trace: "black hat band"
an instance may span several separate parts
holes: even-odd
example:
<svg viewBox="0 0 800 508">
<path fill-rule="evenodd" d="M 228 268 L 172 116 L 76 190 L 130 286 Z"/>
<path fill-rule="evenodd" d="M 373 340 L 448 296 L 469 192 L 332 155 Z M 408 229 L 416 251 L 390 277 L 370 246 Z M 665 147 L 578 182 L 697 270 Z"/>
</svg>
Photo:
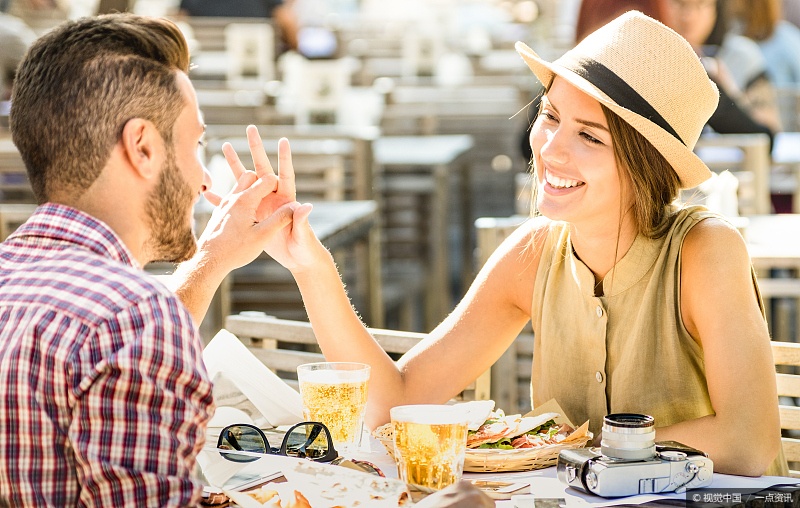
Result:
<svg viewBox="0 0 800 508">
<path fill-rule="evenodd" d="M 556 63 L 582 77 L 602 91 L 618 105 L 627 109 L 651 121 L 676 138 L 686 147 L 686 144 L 672 127 L 650 103 L 625 81 L 605 66 L 595 60 L 584 57 L 577 57 L 567 54 L 558 59 Z"/>
</svg>

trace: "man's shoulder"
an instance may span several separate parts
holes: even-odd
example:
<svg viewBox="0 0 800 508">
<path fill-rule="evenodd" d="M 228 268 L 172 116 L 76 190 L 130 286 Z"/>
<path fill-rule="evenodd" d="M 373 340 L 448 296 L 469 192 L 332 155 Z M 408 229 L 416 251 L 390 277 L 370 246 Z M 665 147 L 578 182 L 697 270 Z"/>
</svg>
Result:
<svg viewBox="0 0 800 508">
<path fill-rule="evenodd" d="M 175 295 L 156 278 L 143 270 L 91 252 L 79 249 L 66 249 L 46 256 L 11 264 L 3 263 L 0 267 L 0 305 L 34 305 L 51 307 L 54 311 L 68 313 L 82 320 L 100 321 L 149 299 L 176 299 Z"/>
</svg>

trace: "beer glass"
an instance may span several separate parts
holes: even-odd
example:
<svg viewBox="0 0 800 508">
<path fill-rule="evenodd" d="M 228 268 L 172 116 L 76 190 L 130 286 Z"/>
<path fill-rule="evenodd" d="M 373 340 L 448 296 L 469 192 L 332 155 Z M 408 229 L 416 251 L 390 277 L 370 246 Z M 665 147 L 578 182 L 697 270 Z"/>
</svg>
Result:
<svg viewBox="0 0 800 508">
<path fill-rule="evenodd" d="M 400 478 L 408 484 L 412 485 L 423 491 L 429 492 L 442 489 L 460 480 L 463 472 L 467 437 L 468 416 L 461 410 L 449 405 L 409 405 L 393 407 L 390 411 L 394 432 L 395 457 Z"/>
<path fill-rule="evenodd" d="M 345 362 L 322 362 L 301 365 L 297 369 L 304 419 L 322 422 L 329 430 L 337 449 L 342 453 L 351 453 L 360 447 L 364 418 L 370 369 L 368 364 Z"/>
</svg>

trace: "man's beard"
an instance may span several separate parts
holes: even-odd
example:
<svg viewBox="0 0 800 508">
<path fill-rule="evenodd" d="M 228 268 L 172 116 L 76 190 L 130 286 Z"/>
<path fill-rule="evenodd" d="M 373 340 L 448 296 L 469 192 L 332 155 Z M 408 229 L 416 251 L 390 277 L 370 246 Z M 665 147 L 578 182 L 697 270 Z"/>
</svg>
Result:
<svg viewBox="0 0 800 508">
<path fill-rule="evenodd" d="M 153 261 L 181 262 L 187 260 L 193 256 L 197 249 L 197 245 L 191 223 L 187 219 L 193 206 L 194 197 L 190 187 L 183 177 L 177 165 L 173 147 L 169 146 L 167 150 L 167 156 L 162 169 L 157 186 L 149 195 L 145 208 L 150 228 L 150 235 L 147 248 Z"/>
</svg>

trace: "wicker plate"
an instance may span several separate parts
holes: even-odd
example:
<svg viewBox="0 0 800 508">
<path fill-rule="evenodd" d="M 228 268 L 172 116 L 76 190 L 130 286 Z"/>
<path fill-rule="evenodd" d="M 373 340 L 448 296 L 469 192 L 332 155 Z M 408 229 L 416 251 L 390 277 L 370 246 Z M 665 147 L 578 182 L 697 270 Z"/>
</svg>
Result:
<svg viewBox="0 0 800 508">
<path fill-rule="evenodd" d="M 507 450 L 499 449 L 466 449 L 464 469 L 465 472 L 499 472 L 526 471 L 544 468 L 556 465 L 560 450 L 583 447 L 592 440 L 592 435 L 586 430 L 580 432 L 583 427 L 572 434 L 564 441 L 560 443 L 536 448 Z"/>
</svg>

